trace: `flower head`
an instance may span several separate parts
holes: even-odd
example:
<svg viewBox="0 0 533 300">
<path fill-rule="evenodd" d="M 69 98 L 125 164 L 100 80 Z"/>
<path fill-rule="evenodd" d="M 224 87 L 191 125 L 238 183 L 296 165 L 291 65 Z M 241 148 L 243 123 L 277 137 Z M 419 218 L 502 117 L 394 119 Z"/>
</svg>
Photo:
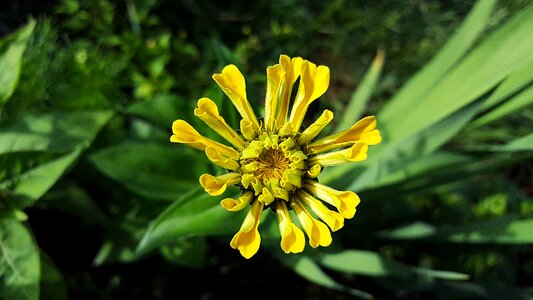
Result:
<svg viewBox="0 0 533 300">
<path fill-rule="evenodd" d="M 222 195 L 228 186 L 235 185 L 241 187 L 242 193 L 238 198 L 227 198 L 221 201 L 222 207 L 229 211 L 236 211 L 250 207 L 240 229 L 230 242 L 231 247 L 238 249 L 245 258 L 250 258 L 258 251 L 261 239 L 258 228 L 263 210 L 269 206 L 277 216 L 281 239 L 281 249 L 287 253 L 298 253 L 303 251 L 305 244 L 304 231 L 312 248 L 330 245 L 332 241 L 331 232 L 341 229 L 345 219 L 353 218 L 360 198 L 352 191 L 339 191 L 318 182 L 317 178 L 324 167 L 365 160 L 367 156 L 368 145 L 378 144 L 381 140 L 374 116 L 366 117 L 355 123 L 351 128 L 323 138 L 316 138 L 333 119 L 333 113 L 326 109 L 317 120 L 302 131 L 302 124 L 309 105 L 327 91 L 330 76 L 329 67 L 319 66 L 298 57 L 292 59 L 282 54 L 278 64 L 267 68 L 267 88 L 265 102 L 265 115 L 262 121 L 258 119 L 247 99 L 244 77 L 235 65 L 227 65 L 220 74 L 214 74 L 213 78 L 237 109 L 242 117 L 239 131 L 233 130 L 219 113 L 216 104 L 208 98 L 200 98 L 193 113 L 226 140 L 228 144 L 222 144 L 203 136 L 184 120 L 176 120 L 172 126 L 171 142 L 182 143 L 203 151 L 214 164 L 226 169 L 228 173 L 218 176 L 204 174 L 198 180 L 207 193 L 213 196 Z M 293 86 L 299 78 L 298 88 L 289 112 Z M 294 219 L 298 219 L 299 227 L 294 223 Z"/>
</svg>

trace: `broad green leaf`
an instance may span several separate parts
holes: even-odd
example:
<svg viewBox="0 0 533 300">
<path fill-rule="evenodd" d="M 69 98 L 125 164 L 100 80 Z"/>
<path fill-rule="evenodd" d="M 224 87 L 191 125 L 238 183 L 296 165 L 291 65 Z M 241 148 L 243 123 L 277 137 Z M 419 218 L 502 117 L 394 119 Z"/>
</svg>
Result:
<svg viewBox="0 0 533 300">
<path fill-rule="evenodd" d="M 232 197 L 234 193 L 229 193 L 224 197 L 213 197 L 208 195 L 202 190 L 194 190 L 179 198 L 157 217 L 150 225 L 143 237 L 136 251 L 141 255 L 155 248 L 182 237 L 195 236 L 218 235 L 223 235 L 237 232 L 247 212 L 247 209 L 237 212 L 229 212 L 224 210 L 219 203 L 223 198 L 228 197 Z"/>
<path fill-rule="evenodd" d="M 522 11 L 493 33 L 479 46 L 474 49 L 459 65 L 452 70 L 435 86 L 425 95 L 424 100 L 408 107 L 408 111 L 404 113 L 394 112 L 398 116 L 393 120 L 386 120 L 383 124 L 389 139 L 397 139 L 428 127 L 436 123 L 477 99 L 493 88 L 501 81 L 533 58 L 533 35 L 529 34 L 533 26 L 533 4 Z"/>
<path fill-rule="evenodd" d="M 389 258 L 385 257 L 374 252 L 361 250 L 346 250 L 338 253 L 325 254 L 318 259 L 319 264 L 331 269 L 341 272 L 353 274 L 357 274 L 369 276 L 407 276 L 416 274 L 436 278 L 454 280 L 463 280 L 468 279 L 468 275 L 454 272 L 434 270 L 409 266 Z"/>
<path fill-rule="evenodd" d="M 490 19 L 491 14 L 496 3 L 495 0 L 488 1 L 478 1 L 457 31 L 434 57 L 429 63 L 411 79 L 407 83 L 383 108 L 378 115 L 378 120 L 392 127 L 399 123 L 417 106 L 424 101 L 426 96 L 439 82 L 447 73 L 464 55 L 477 39 L 479 35 L 483 32 Z"/>
<path fill-rule="evenodd" d="M 172 145 L 165 145 L 144 143 L 144 144 L 128 142 L 105 148 L 91 155 L 89 160 L 97 169 L 133 192 L 151 199 L 175 199 L 191 189 L 199 186 L 198 182 L 199 172 L 206 169 L 202 160 L 193 155 L 189 155 Z"/>
<path fill-rule="evenodd" d="M 373 299 L 372 295 L 366 292 L 348 287 L 341 284 L 337 282 L 323 271 L 311 258 L 301 255 L 296 257 L 291 257 L 287 256 L 281 257 L 281 261 L 293 269 L 297 274 L 306 279 L 318 285 L 328 288 L 341 291 L 363 299 Z"/>
<path fill-rule="evenodd" d="M 67 289 L 65 281 L 62 274 L 54 263 L 46 254 L 41 251 L 40 255 L 41 259 L 41 267 L 40 290 L 40 300 L 67 300 Z"/>
<path fill-rule="evenodd" d="M 524 91 L 506 101 L 492 110 L 483 115 L 471 123 L 471 127 L 473 128 L 481 126 L 504 117 L 521 109 L 533 105 L 533 87 L 529 87 Z"/>
<path fill-rule="evenodd" d="M 0 298 L 7 300 L 39 300 L 39 294 L 40 266 L 39 252 L 31 236 L 26 227 L 17 221 L 12 219 L 0 220 Z"/>
<path fill-rule="evenodd" d="M 70 167 L 71 167 L 83 150 L 79 148 L 71 152 L 37 166 L 35 168 L 31 169 L 8 182 L 0 182 L 0 189 L 9 187 L 11 189 L 9 201 L 17 208 L 23 208 L 31 205 L 49 190 L 66 171 Z"/>
<path fill-rule="evenodd" d="M 182 266 L 198 269 L 205 267 L 207 260 L 208 245 L 205 237 L 196 237 L 191 237 L 178 239 L 169 243 L 161 248 L 161 253 L 165 260 Z"/>
<path fill-rule="evenodd" d="M 444 241 L 462 243 L 485 243 L 508 244 L 533 244 L 533 219 L 518 219 L 509 216 L 473 224 L 440 229 L 439 231 L 428 225 L 423 231 L 423 227 L 411 225 L 393 230 L 384 232 L 382 236 L 395 239 L 419 239 L 430 238 L 437 241 Z"/>
<path fill-rule="evenodd" d="M 169 135 L 170 137 L 171 128 L 173 121 L 179 117 L 184 118 L 183 113 L 184 108 L 187 107 L 188 102 L 175 95 L 159 95 L 150 100 L 136 103 L 130 106 L 127 111 L 129 113 L 143 118 L 154 124 L 155 124 L 162 128 L 168 129 Z"/>
<path fill-rule="evenodd" d="M 21 67 L 22 57 L 27 45 L 28 40 L 31 36 L 35 26 L 35 20 L 31 20 L 25 27 L 6 39 L 0 42 L 0 107 L 7 101 L 14 91 L 19 79 Z"/>
<path fill-rule="evenodd" d="M 112 111 L 74 111 L 72 112 L 59 112 L 37 113 L 26 114 L 16 120 L 11 124 L 0 127 L 0 154 L 13 152 L 34 151 L 48 151 L 63 152 L 72 150 L 79 146 L 88 147 L 97 134 L 113 115 Z"/>
<path fill-rule="evenodd" d="M 357 121 L 364 111 L 369 100 L 373 93 L 381 72 L 385 58 L 384 50 L 379 50 L 371 65 L 360 84 L 357 87 L 352 95 L 347 108 L 343 113 L 340 121 L 336 129 L 338 131 L 346 129 L 353 125 Z"/>
</svg>

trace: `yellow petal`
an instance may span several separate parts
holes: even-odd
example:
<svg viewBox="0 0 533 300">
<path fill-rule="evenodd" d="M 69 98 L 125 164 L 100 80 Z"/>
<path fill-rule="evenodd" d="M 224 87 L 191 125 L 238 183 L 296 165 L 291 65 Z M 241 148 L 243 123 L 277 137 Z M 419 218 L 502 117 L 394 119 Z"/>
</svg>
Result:
<svg viewBox="0 0 533 300">
<path fill-rule="evenodd" d="M 303 251 L 305 246 L 305 238 L 303 233 L 292 221 L 288 210 L 285 203 L 282 201 L 278 201 L 276 207 L 276 212 L 278 219 L 278 224 L 281 236 L 281 240 L 280 245 L 282 249 L 285 253 L 299 253 Z"/>
<path fill-rule="evenodd" d="M 303 146 L 307 144 L 314 138 L 330 123 L 333 118 L 333 114 L 330 110 L 325 110 L 322 114 L 316 121 L 303 131 L 298 140 L 298 143 Z"/>
<path fill-rule="evenodd" d="M 219 115 L 218 109 L 215 103 L 210 99 L 205 97 L 200 99 L 197 104 L 198 107 L 194 110 L 194 114 L 208 125 L 212 129 L 238 149 L 242 150 L 244 146 L 244 141 L 241 136 L 236 133 L 225 121 L 224 118 Z"/>
<path fill-rule="evenodd" d="M 239 231 L 235 234 L 230 243 L 230 246 L 234 249 L 238 249 L 243 257 L 247 259 L 251 258 L 252 256 L 256 254 L 259 248 L 261 240 L 260 235 L 258 231 L 258 227 L 260 220 L 261 214 L 263 210 L 264 204 L 259 201 L 255 201 L 252 205 L 250 210 L 245 218 L 241 227 Z"/>
<path fill-rule="evenodd" d="M 255 195 L 259 195 L 262 192 L 263 186 L 258 178 L 253 174 L 243 174 L 242 177 L 241 182 L 244 187 L 246 189 L 251 185 L 254 190 L 255 194 Z"/>
<path fill-rule="evenodd" d="M 315 165 L 314 165 L 308 169 L 307 174 L 310 178 L 315 178 L 319 176 L 321 172 L 321 166 L 317 164 Z"/>
<path fill-rule="evenodd" d="M 280 64 L 276 64 L 278 65 L 271 66 L 267 68 L 267 88 L 265 100 L 265 128 L 269 131 L 273 131 L 276 126 L 276 121 L 279 107 L 278 106 L 279 94 L 281 87 L 284 82 L 285 78 L 285 72 Z"/>
<path fill-rule="evenodd" d="M 206 155 L 210 161 L 217 165 L 229 170 L 237 170 L 240 168 L 240 164 L 235 160 L 234 159 L 223 156 L 216 148 L 211 147 L 207 147 L 205 150 Z"/>
<path fill-rule="evenodd" d="M 344 223 L 344 219 L 339 213 L 332 211 L 321 202 L 308 193 L 302 190 L 299 190 L 296 196 L 306 205 L 311 208 L 312 211 L 323 221 L 330 227 L 331 231 L 335 232 L 336 231 L 343 227 Z"/>
<path fill-rule="evenodd" d="M 250 121 L 256 131 L 259 129 L 259 123 L 247 99 L 245 80 L 243 75 L 235 65 L 229 65 L 224 68 L 220 74 L 214 74 L 213 78 L 226 95 L 228 96 L 243 118 Z"/>
<path fill-rule="evenodd" d="M 346 219 L 351 219 L 355 214 L 357 205 L 360 203 L 360 198 L 354 192 L 350 191 L 339 191 L 325 185 L 319 183 L 313 180 L 307 180 L 304 186 L 307 190 L 320 199 L 324 201 L 337 208 L 338 212 Z"/>
<path fill-rule="evenodd" d="M 268 205 L 274 201 L 275 199 L 272 193 L 267 187 L 263 187 L 262 192 L 259 196 L 258 199 L 258 201 L 262 202 L 266 205 Z"/>
<path fill-rule="evenodd" d="M 243 134 L 244 138 L 248 141 L 252 141 L 257 135 L 257 134 L 254 129 L 253 125 L 251 121 L 245 119 L 241 119 L 240 124 L 241 133 Z"/>
<path fill-rule="evenodd" d="M 349 162 L 360 161 L 365 160 L 367 157 L 368 145 L 363 143 L 356 143 L 351 147 L 347 149 L 326 153 L 319 154 L 313 157 L 308 160 L 309 164 L 318 164 L 322 166 L 332 166 L 342 164 Z"/>
<path fill-rule="evenodd" d="M 279 63 L 282 67 L 285 72 L 285 79 L 280 91 L 279 108 L 277 126 L 278 128 L 285 124 L 287 118 L 290 99 L 292 92 L 293 85 L 300 75 L 303 59 L 300 57 L 291 58 L 285 55 L 280 55 Z"/>
<path fill-rule="evenodd" d="M 308 150 L 313 153 L 317 153 L 327 151 L 333 149 L 344 147 L 357 142 L 362 142 L 372 146 L 381 142 L 381 137 L 379 131 L 375 130 L 376 126 L 376 120 L 374 116 L 370 116 L 362 119 L 357 122 L 350 128 L 333 135 L 325 137 L 309 144 Z"/>
<path fill-rule="evenodd" d="M 211 147 L 215 149 L 222 155 L 233 158 L 239 158 L 239 152 L 232 148 L 207 138 L 201 135 L 189 124 L 183 120 L 177 120 L 173 122 L 172 128 L 173 134 L 170 138 L 170 141 L 176 143 L 181 143 L 186 144 L 191 147 L 204 151 L 207 147 Z"/>
<path fill-rule="evenodd" d="M 253 192 L 249 191 L 245 191 L 239 198 L 235 199 L 231 198 L 227 198 L 221 201 L 220 203 L 222 207 L 229 211 L 238 211 L 249 205 L 250 202 L 253 196 Z"/>
<path fill-rule="evenodd" d="M 313 218 L 300 201 L 295 197 L 291 203 L 292 206 L 301 224 L 309 238 L 309 242 L 311 247 L 315 248 L 319 246 L 323 246 L 325 247 L 330 245 L 332 241 L 331 233 L 326 225 L 320 221 Z"/>
<path fill-rule="evenodd" d="M 212 196 L 217 196 L 222 194 L 226 189 L 228 185 L 232 185 L 238 183 L 240 180 L 241 175 L 238 173 L 229 173 L 216 177 L 209 174 L 204 174 L 200 176 L 199 180 L 201 185 L 208 194 Z"/>
<path fill-rule="evenodd" d="M 302 123 L 308 108 L 310 104 L 324 93 L 327 89 L 329 85 L 330 73 L 329 68 L 325 66 L 318 66 L 308 61 L 304 61 L 302 65 L 300 80 L 300 84 L 296 96 L 289 120 L 292 124 L 294 129 L 298 131 Z"/>
<path fill-rule="evenodd" d="M 258 158 L 263 151 L 263 143 L 260 141 L 255 141 L 249 142 L 249 145 L 242 151 L 241 155 L 241 159 L 243 159 Z"/>
</svg>

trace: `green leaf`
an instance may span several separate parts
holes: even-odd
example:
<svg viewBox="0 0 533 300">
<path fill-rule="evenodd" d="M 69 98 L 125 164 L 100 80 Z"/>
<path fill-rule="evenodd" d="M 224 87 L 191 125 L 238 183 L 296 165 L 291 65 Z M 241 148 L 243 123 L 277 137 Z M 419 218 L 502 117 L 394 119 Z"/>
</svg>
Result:
<svg viewBox="0 0 533 300">
<path fill-rule="evenodd" d="M 533 35 L 529 34 L 533 26 L 533 5 L 519 13 L 487 38 L 481 45 L 475 48 L 457 67 L 452 70 L 435 86 L 424 96 L 424 100 L 412 105 L 406 106 L 408 111 L 404 113 L 395 112 L 397 118 L 385 120 L 382 124 L 389 139 L 397 139 L 428 127 L 449 116 L 466 105 L 471 103 L 482 96 L 510 74 L 514 72 L 532 59 L 533 47 Z"/>
<path fill-rule="evenodd" d="M 326 267 L 340 272 L 370 276 L 407 276 L 416 274 L 436 278 L 454 280 L 465 280 L 470 277 L 466 274 L 457 273 L 455 272 L 434 270 L 409 266 L 378 254 L 374 252 L 361 250 L 346 250 L 338 253 L 326 254 L 317 259 L 319 263 Z"/>
<path fill-rule="evenodd" d="M 168 129 L 169 135 L 170 137 L 171 128 L 173 121 L 177 119 L 180 115 L 183 119 L 183 111 L 188 102 L 177 96 L 168 94 L 170 95 L 159 95 L 150 100 L 136 103 L 130 106 L 127 111 L 129 113 L 143 118 L 152 123 L 157 125 L 162 128 Z"/>
<path fill-rule="evenodd" d="M 23 173 L 16 178 L 6 182 L 0 182 L 0 188 L 8 188 L 11 190 L 10 203 L 11 203 L 18 208 L 23 208 L 31 205 L 49 190 L 76 160 L 82 152 L 82 148 L 79 148 L 74 151 L 61 156 L 38 166 Z"/>
<path fill-rule="evenodd" d="M 142 255 L 155 248 L 182 237 L 214 235 L 223 235 L 237 232 L 247 212 L 247 209 L 237 212 L 229 212 L 224 210 L 219 203 L 224 197 L 213 197 L 198 189 L 192 191 L 178 199 L 157 217 L 150 225 L 143 237 L 136 251 Z M 230 194 L 225 197 L 230 197 L 234 195 Z"/>
<path fill-rule="evenodd" d="M 381 72 L 384 63 L 385 55 L 383 50 L 378 50 L 378 51 L 371 65 L 360 84 L 353 93 L 346 109 L 343 113 L 341 120 L 335 130 L 340 131 L 346 129 L 353 125 L 357 121 L 364 111 L 369 100 L 373 93 Z"/>
<path fill-rule="evenodd" d="M 531 133 L 527 135 L 517 139 L 501 147 L 500 150 L 507 151 L 529 151 L 533 150 L 533 133 Z"/>
<path fill-rule="evenodd" d="M 206 266 L 207 260 L 208 245 L 205 237 L 190 237 L 188 238 L 181 238 L 171 242 L 161 248 L 161 253 L 165 260 L 179 265 L 197 269 L 200 269 Z"/>
<path fill-rule="evenodd" d="M 456 32 L 443 47 L 424 68 L 413 77 L 407 83 L 383 108 L 378 115 L 379 121 L 392 127 L 401 122 L 416 106 L 425 101 L 426 96 L 456 64 L 464 55 L 477 39 L 484 30 L 487 25 L 496 2 L 495 0 L 488 1 L 478 1 L 458 30 Z"/>
<path fill-rule="evenodd" d="M 13 219 L 0 220 L 0 298 L 8 300 L 39 300 L 39 295 L 40 265 L 39 252 L 30 234 L 24 225 Z"/>
<path fill-rule="evenodd" d="M 458 133 L 476 114 L 479 110 L 480 103 L 474 103 L 432 126 L 418 133 L 399 139 L 370 148 L 368 159 L 360 164 L 359 166 L 369 166 L 361 173 L 355 173 L 352 169 L 357 168 L 358 164 L 350 164 L 329 169 L 325 169 L 320 179 L 325 182 L 329 182 L 334 181 L 334 185 L 343 188 L 359 191 L 374 185 L 375 182 L 379 183 L 382 179 L 387 177 L 391 174 L 402 172 L 408 176 L 403 178 L 408 180 L 410 173 L 406 169 L 409 165 L 431 153 Z"/>
<path fill-rule="evenodd" d="M 15 120 L 12 124 L 0 127 L 0 154 L 13 152 L 32 151 L 46 151 L 63 152 L 70 151 L 79 146 L 88 147 L 97 134 L 113 115 L 112 111 L 75 111 L 71 112 L 58 112 L 36 113 L 26 114 Z"/>
<path fill-rule="evenodd" d="M 524 91 L 506 101 L 492 110 L 489 111 L 471 123 L 471 127 L 473 128 L 481 126 L 504 117 L 523 108 L 525 108 L 533 104 L 533 87 L 529 87 Z"/>
<path fill-rule="evenodd" d="M 26 26 L 4 40 L 0 42 L 0 107 L 5 103 L 12 94 L 16 87 L 20 74 L 22 57 L 27 45 L 28 40 L 31 36 L 35 26 L 35 20 L 30 20 Z"/>
<path fill-rule="evenodd" d="M 46 254 L 41 251 L 40 255 L 41 259 L 41 268 L 42 272 L 40 280 L 40 300 L 67 300 L 67 289 L 65 281 L 62 275 L 55 264 Z"/>
<path fill-rule="evenodd" d="M 298 275 L 318 285 L 328 288 L 341 291 L 363 299 L 373 299 L 372 295 L 366 292 L 345 286 L 337 282 L 323 271 L 311 258 L 301 255 L 297 257 L 281 256 L 280 258 L 282 262 L 293 269 Z"/>
<path fill-rule="evenodd" d="M 193 155 L 187 155 L 172 145 L 164 145 L 146 143 L 142 144 L 128 142 L 105 148 L 91 155 L 89 160 L 98 170 L 123 185 L 131 191 L 148 198 L 153 199 L 171 200 L 198 186 L 198 171 L 206 169 L 202 161 Z"/>
<path fill-rule="evenodd" d="M 533 219 L 517 219 L 510 216 L 500 218 L 473 224 L 460 226 L 455 226 L 438 230 L 414 230 L 412 225 L 389 231 L 383 232 L 382 236 L 395 239 L 421 239 L 430 238 L 437 241 L 444 241 L 460 243 L 485 243 L 508 244 L 533 244 Z"/>
</svg>

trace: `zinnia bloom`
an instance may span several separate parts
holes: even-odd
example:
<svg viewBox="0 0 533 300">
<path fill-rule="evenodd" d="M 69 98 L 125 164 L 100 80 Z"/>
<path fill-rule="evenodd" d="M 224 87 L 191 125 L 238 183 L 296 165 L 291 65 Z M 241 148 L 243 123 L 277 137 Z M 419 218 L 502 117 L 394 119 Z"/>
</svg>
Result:
<svg viewBox="0 0 533 300">
<path fill-rule="evenodd" d="M 208 98 L 199 99 L 194 114 L 226 140 L 229 145 L 223 144 L 203 136 L 184 120 L 174 120 L 170 142 L 182 143 L 205 152 L 206 156 L 215 164 L 226 169 L 228 173 L 218 176 L 204 174 L 199 179 L 201 185 L 210 196 L 222 195 L 228 186 L 235 185 L 241 188 L 243 194 L 236 198 L 227 198 L 221 201 L 222 207 L 231 212 L 250 208 L 240 229 L 230 242 L 231 247 L 239 250 L 242 256 L 249 259 L 258 251 L 261 239 L 258 228 L 263 210 L 270 207 L 277 216 L 281 238 L 281 248 L 286 253 L 298 253 L 303 251 L 305 244 L 304 230 L 312 247 L 327 246 L 332 242 L 331 231 L 336 231 L 343 227 L 345 220 L 353 217 L 360 199 L 353 191 L 339 191 L 320 183 L 317 178 L 324 167 L 365 160 L 367 156 L 368 145 L 378 144 L 382 139 L 376 127 L 375 117 L 371 116 L 361 119 L 348 129 L 322 138 L 316 138 L 326 125 L 332 121 L 333 113 L 326 109 L 317 120 L 306 128 L 302 129 L 302 122 L 310 104 L 326 92 L 329 84 L 330 72 L 328 67 L 316 65 L 299 57 L 293 58 L 281 54 L 278 64 L 267 68 L 267 84 L 264 119 L 258 119 L 247 99 L 244 77 L 235 65 L 227 65 L 220 74 L 213 75 L 214 80 L 229 98 L 242 117 L 239 131 L 233 130 L 219 113 L 216 104 Z M 289 112 L 293 85 L 300 79 L 296 94 Z M 294 216 L 298 220 L 300 227 L 294 223 Z"/>
</svg>

